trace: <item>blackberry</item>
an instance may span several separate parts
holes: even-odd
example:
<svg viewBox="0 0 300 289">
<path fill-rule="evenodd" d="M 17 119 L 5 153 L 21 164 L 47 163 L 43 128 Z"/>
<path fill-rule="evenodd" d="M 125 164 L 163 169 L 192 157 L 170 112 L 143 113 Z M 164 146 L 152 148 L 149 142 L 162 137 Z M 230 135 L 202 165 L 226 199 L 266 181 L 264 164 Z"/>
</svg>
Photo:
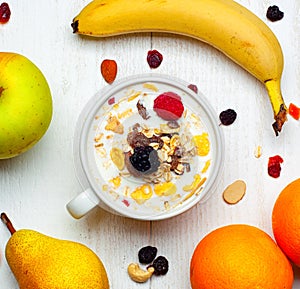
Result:
<svg viewBox="0 0 300 289">
<path fill-rule="evenodd" d="M 150 246 L 146 246 L 146 247 L 141 248 L 138 253 L 139 262 L 142 264 L 149 264 L 155 259 L 157 252 L 157 248 L 155 247 Z"/>
<path fill-rule="evenodd" d="M 222 124 L 226 126 L 231 125 L 235 120 L 237 116 L 237 113 L 232 109 L 228 109 L 226 110 L 221 112 L 219 116 L 219 118 Z"/>
<path fill-rule="evenodd" d="M 134 148 L 134 152 L 129 158 L 130 162 L 135 169 L 140 172 L 148 174 L 148 173 L 152 173 L 156 171 L 160 165 L 160 164 L 157 152 L 153 147 L 149 146 L 145 146 L 143 147 L 142 146 Z"/>
<path fill-rule="evenodd" d="M 153 264 L 149 265 L 148 268 L 151 267 L 155 268 L 154 269 L 154 274 L 157 275 L 165 275 L 168 271 L 169 268 L 168 261 L 164 256 L 158 256 L 153 262 Z"/>
<path fill-rule="evenodd" d="M 274 22 L 280 20 L 284 17 L 284 13 L 283 12 L 279 10 L 279 7 L 275 5 L 273 5 L 268 8 L 266 16 L 270 21 Z"/>
</svg>

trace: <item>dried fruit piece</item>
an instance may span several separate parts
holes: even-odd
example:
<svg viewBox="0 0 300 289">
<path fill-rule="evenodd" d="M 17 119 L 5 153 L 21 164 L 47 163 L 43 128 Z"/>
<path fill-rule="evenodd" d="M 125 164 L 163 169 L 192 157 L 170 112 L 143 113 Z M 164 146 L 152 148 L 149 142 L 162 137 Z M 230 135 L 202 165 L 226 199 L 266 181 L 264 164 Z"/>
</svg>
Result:
<svg viewBox="0 0 300 289">
<path fill-rule="evenodd" d="M 274 5 L 269 7 L 268 7 L 267 11 L 266 16 L 270 21 L 274 22 L 280 20 L 284 17 L 284 13 L 281 11 L 280 10 L 278 6 Z"/>
<path fill-rule="evenodd" d="M 105 127 L 106 130 L 109 130 L 119 134 L 123 134 L 124 132 L 124 128 L 122 124 L 120 122 L 116 116 L 109 116 L 108 120 L 107 121 L 107 125 Z"/>
<path fill-rule="evenodd" d="M 117 177 L 113 178 L 110 180 L 108 181 L 113 184 L 114 188 L 118 188 L 121 184 L 121 179 L 118 175 Z"/>
<path fill-rule="evenodd" d="M 154 269 L 154 275 L 165 275 L 168 271 L 169 267 L 168 260 L 163 256 L 159 256 L 154 260 L 152 265 L 148 266 L 147 269 L 153 267 Z"/>
<path fill-rule="evenodd" d="M 121 149 L 114 147 L 113 147 L 110 152 L 110 155 L 111 159 L 113 162 L 117 167 L 120 171 L 124 169 L 125 163 L 124 153 Z"/>
<path fill-rule="evenodd" d="M 198 91 L 198 87 L 194 84 L 189 84 L 188 87 L 190 89 L 196 93 L 197 95 Z"/>
<path fill-rule="evenodd" d="M 11 13 L 8 3 L 4 2 L 0 5 L 0 23 L 3 24 L 7 23 L 9 21 L 11 14 Z"/>
<path fill-rule="evenodd" d="M 246 184 L 245 182 L 241 180 L 237 180 L 231 184 L 225 189 L 223 193 L 223 200 L 229 204 L 235 204 L 239 202 L 244 196 L 246 191 Z"/>
<path fill-rule="evenodd" d="M 277 156 L 270 157 L 268 163 L 268 173 L 271 177 L 276 178 L 278 178 L 280 176 L 281 168 L 281 163 L 283 163 L 283 159 L 278 155 L 275 155 Z"/>
<path fill-rule="evenodd" d="M 184 107 L 180 96 L 175 93 L 171 92 L 166 92 L 156 97 L 153 108 L 157 115 L 165 120 L 172 121 L 177 120 L 182 116 L 184 109 Z"/>
<path fill-rule="evenodd" d="M 101 66 L 101 73 L 105 81 L 110 84 L 115 80 L 117 73 L 117 64 L 115 60 L 106 59 L 102 61 Z"/>
<path fill-rule="evenodd" d="M 137 188 L 132 192 L 130 196 L 139 204 L 141 205 L 145 202 L 152 197 L 153 193 L 152 188 L 149 184 L 145 184 Z"/>
<path fill-rule="evenodd" d="M 194 143 L 197 150 L 197 155 L 202 156 L 207 156 L 210 150 L 210 142 L 208 137 L 208 133 L 205 132 L 200 135 L 195 135 L 193 138 Z"/>
<path fill-rule="evenodd" d="M 144 119 L 146 120 L 150 118 L 149 114 L 148 113 L 146 108 L 141 101 L 140 99 L 137 103 L 137 107 L 139 115 Z"/>
<path fill-rule="evenodd" d="M 221 112 L 219 116 L 219 118 L 222 124 L 226 126 L 231 125 L 235 120 L 237 116 L 237 113 L 232 109 L 228 109 L 226 110 Z"/>
<path fill-rule="evenodd" d="M 111 97 L 108 101 L 108 104 L 111 105 L 115 104 L 115 97 Z"/>
<path fill-rule="evenodd" d="M 150 68 L 154 69 L 160 66 L 161 62 L 163 61 L 163 57 L 161 53 L 156 50 L 149 50 L 147 54 L 147 61 L 150 67 Z"/>
<path fill-rule="evenodd" d="M 150 264 L 155 258 L 157 254 L 157 248 L 152 246 L 146 246 L 142 248 L 141 248 L 138 253 L 139 262 L 142 264 Z"/>
<path fill-rule="evenodd" d="M 300 108 L 295 105 L 292 103 L 290 103 L 288 111 L 289 113 L 294 119 L 299 120 L 300 116 Z"/>
</svg>

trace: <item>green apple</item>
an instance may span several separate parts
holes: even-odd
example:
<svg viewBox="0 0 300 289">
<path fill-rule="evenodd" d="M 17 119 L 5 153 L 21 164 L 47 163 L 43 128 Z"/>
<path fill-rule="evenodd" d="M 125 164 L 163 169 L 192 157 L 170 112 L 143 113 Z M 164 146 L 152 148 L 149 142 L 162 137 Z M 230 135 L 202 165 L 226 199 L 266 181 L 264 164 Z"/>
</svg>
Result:
<svg viewBox="0 0 300 289">
<path fill-rule="evenodd" d="M 0 159 L 5 159 L 14 157 L 26 151 L 32 147 L 40 140 L 47 130 L 50 124 L 52 116 L 52 100 L 50 88 L 43 74 L 37 66 L 24 56 L 16 53 L 4 52 L 0 52 Z"/>
</svg>

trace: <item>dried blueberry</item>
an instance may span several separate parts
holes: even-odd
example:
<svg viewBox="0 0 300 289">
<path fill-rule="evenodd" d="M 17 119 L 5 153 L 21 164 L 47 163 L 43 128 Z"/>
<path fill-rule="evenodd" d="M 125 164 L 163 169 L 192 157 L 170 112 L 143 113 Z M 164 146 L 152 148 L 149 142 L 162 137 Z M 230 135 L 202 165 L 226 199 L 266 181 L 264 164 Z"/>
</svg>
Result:
<svg viewBox="0 0 300 289">
<path fill-rule="evenodd" d="M 154 269 L 154 274 L 157 275 L 165 275 L 168 271 L 169 268 L 168 261 L 164 256 L 159 256 L 154 260 L 152 265 L 148 266 L 148 268 L 151 267 L 155 268 Z"/>
<path fill-rule="evenodd" d="M 274 22 L 280 20 L 284 17 L 284 13 L 281 11 L 280 10 L 278 6 L 274 5 L 268 8 L 266 16 L 270 21 Z"/>
<path fill-rule="evenodd" d="M 146 247 L 141 248 L 138 253 L 139 262 L 142 264 L 149 264 L 155 259 L 157 252 L 157 248 L 155 247 L 150 246 L 146 246 Z"/>
<path fill-rule="evenodd" d="M 219 116 L 219 118 L 222 124 L 226 126 L 231 125 L 235 120 L 237 116 L 237 113 L 232 109 L 228 109 L 226 110 L 221 112 Z"/>
</svg>

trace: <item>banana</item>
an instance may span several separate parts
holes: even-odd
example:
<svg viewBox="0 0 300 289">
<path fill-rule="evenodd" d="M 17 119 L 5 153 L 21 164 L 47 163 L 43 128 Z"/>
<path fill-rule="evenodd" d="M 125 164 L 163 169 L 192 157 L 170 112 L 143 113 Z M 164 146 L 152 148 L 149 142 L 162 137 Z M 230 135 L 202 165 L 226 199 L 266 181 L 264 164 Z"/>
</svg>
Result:
<svg viewBox="0 0 300 289">
<path fill-rule="evenodd" d="M 259 18 L 249 10 L 232 0 L 114 0 L 94 0 L 84 7 L 80 13 L 73 19 L 72 26 L 74 33 L 98 37 L 105 37 L 138 32 L 164 32 L 185 35 L 207 43 L 222 52 L 264 84 L 268 93 L 274 114 L 273 128 L 277 136 L 287 118 L 287 109 L 281 93 L 280 82 L 284 64 L 282 50 L 277 38 L 268 26 Z"/>
</svg>

